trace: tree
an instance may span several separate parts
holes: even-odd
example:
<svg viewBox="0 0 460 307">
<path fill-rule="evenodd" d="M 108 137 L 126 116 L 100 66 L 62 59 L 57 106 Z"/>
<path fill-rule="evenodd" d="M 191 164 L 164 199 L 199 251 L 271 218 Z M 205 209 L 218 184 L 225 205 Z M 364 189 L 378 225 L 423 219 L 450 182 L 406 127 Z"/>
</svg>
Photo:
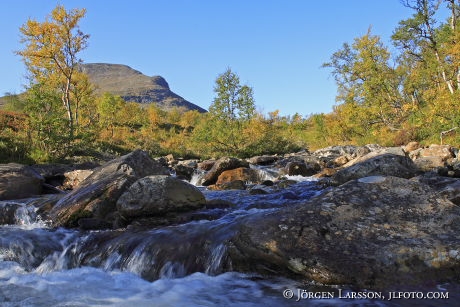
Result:
<svg viewBox="0 0 460 307">
<path fill-rule="evenodd" d="M 20 29 L 22 37 L 20 42 L 25 44 L 25 49 L 16 52 L 22 57 L 28 71 L 31 85 L 40 84 L 41 87 L 46 87 L 59 93 L 61 101 L 67 116 L 68 126 L 68 135 L 70 140 L 74 139 L 75 130 L 79 123 L 79 114 L 80 104 L 82 97 L 78 94 L 87 92 L 89 84 L 86 76 L 78 69 L 81 62 L 77 54 L 86 48 L 89 36 L 80 31 L 78 24 L 80 20 L 86 13 L 86 9 L 73 9 L 67 12 L 63 6 L 58 5 L 51 13 L 43 23 L 30 18 Z"/>
<path fill-rule="evenodd" d="M 104 93 L 103 96 L 99 97 L 96 102 L 99 119 L 99 123 L 102 127 L 106 127 L 107 130 L 110 130 L 110 140 L 113 140 L 114 136 L 114 130 L 115 126 L 119 120 L 119 113 L 125 105 L 125 101 L 119 96 L 114 95 L 109 93 Z"/>
<path fill-rule="evenodd" d="M 246 85 L 240 85 L 240 81 L 239 76 L 228 68 L 225 72 L 217 77 L 214 91 L 218 95 L 214 99 L 212 104 L 209 109 L 210 114 L 220 119 L 227 120 L 250 120 L 255 114 L 255 106 L 252 88 Z"/>
<path fill-rule="evenodd" d="M 412 101 L 420 108 L 420 112 L 414 120 L 426 131 L 423 133 L 438 136 L 441 131 L 457 127 L 460 123 L 460 114 L 458 107 L 460 99 L 460 71 L 459 66 L 460 34 L 457 23 L 460 12 L 459 6 L 452 0 L 437 1 L 431 0 L 406 0 L 402 3 L 414 12 L 410 18 L 401 21 L 392 36 L 395 46 L 401 49 L 400 61 L 401 65 L 405 65 L 410 71 L 404 85 L 406 93 L 411 96 Z M 440 22 L 436 19 L 443 3 L 450 12 L 450 16 L 446 22 Z"/>
<path fill-rule="evenodd" d="M 363 136 L 370 132 L 370 128 L 378 129 L 382 127 L 395 131 L 400 129 L 409 114 L 406 104 L 410 103 L 401 91 L 404 78 L 400 75 L 404 72 L 393 68 L 390 62 L 391 56 L 388 50 L 381 41 L 379 36 L 372 35 L 369 29 L 368 34 L 355 39 L 352 45 L 344 44 L 343 48 L 332 55 L 330 62 L 322 66 L 332 68 L 338 87 L 338 93 L 337 100 L 347 105 L 334 110 L 346 115 L 352 122 L 347 125 L 348 137 L 352 138 L 354 134 Z"/>
<path fill-rule="evenodd" d="M 205 129 L 209 138 L 207 139 L 216 151 L 233 155 L 237 155 L 244 147 L 247 140 L 243 133 L 245 127 L 255 115 L 255 106 L 252 88 L 246 85 L 241 85 L 239 76 L 228 68 L 225 72 L 217 77 L 214 89 L 216 95 L 209 109 L 209 115 Z"/>
</svg>

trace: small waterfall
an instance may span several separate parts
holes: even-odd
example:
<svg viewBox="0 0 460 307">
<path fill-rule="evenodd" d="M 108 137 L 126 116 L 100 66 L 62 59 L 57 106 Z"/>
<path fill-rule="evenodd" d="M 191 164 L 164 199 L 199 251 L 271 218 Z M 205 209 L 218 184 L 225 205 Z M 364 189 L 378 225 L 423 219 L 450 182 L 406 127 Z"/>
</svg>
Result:
<svg viewBox="0 0 460 307">
<path fill-rule="evenodd" d="M 214 248 L 211 252 L 210 259 L 208 260 L 208 264 L 206 268 L 205 273 L 211 275 L 215 275 L 219 273 L 221 273 L 221 268 L 223 264 L 223 260 L 226 254 L 227 250 L 226 246 L 223 244 L 219 244 L 218 246 Z"/>
<path fill-rule="evenodd" d="M 190 184 L 197 186 L 201 186 L 202 180 L 205 174 L 205 171 L 203 171 L 196 169 L 194 172 L 190 181 Z"/>
<path fill-rule="evenodd" d="M 252 165 L 251 163 L 250 168 L 256 170 L 256 171 L 258 175 L 258 180 L 259 182 L 268 181 L 273 181 L 277 180 L 280 174 L 279 173 L 279 169 L 275 168 L 271 166 L 266 166 Z"/>
</svg>

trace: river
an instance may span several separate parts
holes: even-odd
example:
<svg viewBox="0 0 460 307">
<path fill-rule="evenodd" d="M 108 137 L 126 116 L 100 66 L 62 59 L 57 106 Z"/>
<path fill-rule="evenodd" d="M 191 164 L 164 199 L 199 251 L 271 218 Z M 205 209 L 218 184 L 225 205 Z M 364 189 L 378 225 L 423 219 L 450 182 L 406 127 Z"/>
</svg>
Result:
<svg viewBox="0 0 460 307">
<path fill-rule="evenodd" d="M 233 202 L 236 206 L 229 208 L 214 208 L 202 213 L 203 218 L 180 225 L 153 228 L 137 227 L 120 230 L 90 231 L 48 227 L 48 223 L 37 218 L 33 204 L 38 200 L 6 201 L 0 202 L 0 207 L 15 205 L 15 224 L 0 226 L 0 305 L 5 307 L 24 306 L 232 306 L 412 306 L 408 300 L 391 301 L 379 299 L 342 297 L 353 291 L 342 286 L 328 287 L 311 284 L 302 284 L 293 280 L 234 272 L 226 256 L 226 240 L 231 237 L 239 220 L 248 215 L 276 210 L 283 206 L 288 206 L 302 202 L 321 192 L 315 181 L 309 178 L 293 178 L 299 181 L 289 187 L 266 194 L 251 195 L 248 191 L 209 191 L 202 188 L 207 200 L 218 199 Z M 458 287 L 450 285 L 437 285 L 438 291 L 457 291 Z M 453 301 L 449 299 L 438 306 L 446 306 Z"/>
</svg>

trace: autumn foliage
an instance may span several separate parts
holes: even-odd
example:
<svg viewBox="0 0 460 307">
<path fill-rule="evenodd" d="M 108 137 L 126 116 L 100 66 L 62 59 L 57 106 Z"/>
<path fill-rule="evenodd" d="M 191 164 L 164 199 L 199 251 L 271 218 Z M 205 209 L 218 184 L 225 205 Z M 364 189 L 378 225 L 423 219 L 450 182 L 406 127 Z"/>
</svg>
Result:
<svg viewBox="0 0 460 307">
<path fill-rule="evenodd" d="M 402 4 L 412 9 L 413 15 L 397 24 L 392 37 L 393 49 L 386 45 L 379 36 L 369 31 L 336 51 L 323 66 L 330 71 L 337 84 L 337 102 L 330 113 L 324 114 L 281 116 L 278 110 L 262 114 L 257 112 L 252 87 L 240 84 L 238 75 L 229 68 L 217 77 L 214 87 L 215 97 L 207 114 L 177 109 L 162 110 L 156 104 L 144 105 L 126 102 L 120 97 L 107 93 L 97 96 L 88 78 L 79 68 L 79 52 L 86 47 L 89 36 L 79 30 L 78 23 L 85 14 L 85 9 L 66 10 L 58 5 L 43 23 L 30 19 L 20 29 L 24 49 L 16 53 L 22 57 L 30 75 L 28 88 L 25 94 L 14 96 L 0 113 L 0 160 L 5 161 L 46 161 L 78 156 L 90 156 L 101 153 L 120 154 L 139 148 L 146 150 L 155 156 L 171 154 L 182 157 L 216 157 L 227 155 L 244 157 L 263 154 L 279 154 L 340 144 L 362 144 L 377 143 L 389 146 L 399 146 L 415 140 L 424 143 L 459 143 L 460 137 L 460 71 L 460 32 L 457 22 L 460 10 L 455 1 L 407 0 Z M 440 20 L 437 16 L 448 12 L 448 20 Z"/>
</svg>

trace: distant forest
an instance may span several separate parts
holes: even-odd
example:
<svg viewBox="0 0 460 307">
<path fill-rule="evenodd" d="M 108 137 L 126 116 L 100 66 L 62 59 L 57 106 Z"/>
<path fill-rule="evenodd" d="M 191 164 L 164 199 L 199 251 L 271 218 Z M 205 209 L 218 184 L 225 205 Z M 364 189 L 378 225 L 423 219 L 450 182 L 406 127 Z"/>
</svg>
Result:
<svg viewBox="0 0 460 307">
<path fill-rule="evenodd" d="M 230 69 L 216 76 L 214 87 L 215 97 L 208 113 L 178 109 L 163 110 L 153 103 L 147 106 L 125 101 L 120 97 L 109 93 L 96 94 L 94 86 L 78 65 L 83 61 L 78 54 L 86 48 L 89 36 L 79 30 L 79 22 L 85 15 L 86 9 L 67 9 L 59 4 L 42 23 L 31 18 L 19 29 L 23 49 L 16 52 L 23 60 L 29 75 L 27 89 L 23 94 L 3 96 L 0 114 L 0 162 L 34 163 L 93 158 L 105 154 L 118 155 L 140 148 L 146 150 L 154 157 L 169 154 L 185 158 L 204 158 L 226 156 L 246 157 L 264 154 L 280 154 L 306 149 L 315 149 L 331 145 L 376 143 L 387 146 L 399 146 L 415 140 L 423 144 L 440 143 L 458 144 L 460 139 L 460 32 L 458 23 L 460 8 L 454 0 L 405 0 L 402 4 L 412 10 L 412 15 L 397 24 L 391 37 L 393 48 L 386 46 L 370 27 L 366 34 L 344 44 L 322 67 L 330 70 L 337 84 L 336 104 L 331 113 L 323 114 L 280 116 L 278 110 L 264 114 L 257 113 L 252 88 L 240 83 L 239 76 Z M 444 21 L 437 17 L 447 13 L 449 17 Z"/>
</svg>

